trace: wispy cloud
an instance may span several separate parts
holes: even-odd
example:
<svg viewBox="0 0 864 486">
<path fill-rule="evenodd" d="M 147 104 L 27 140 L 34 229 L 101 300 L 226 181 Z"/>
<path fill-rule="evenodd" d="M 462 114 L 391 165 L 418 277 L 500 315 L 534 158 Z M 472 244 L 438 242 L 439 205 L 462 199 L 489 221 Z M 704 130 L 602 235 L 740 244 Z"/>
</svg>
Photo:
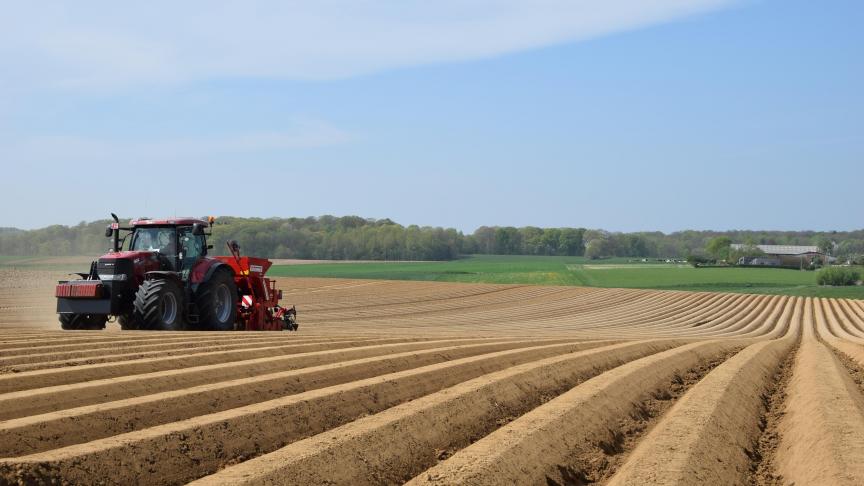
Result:
<svg viewBox="0 0 864 486">
<path fill-rule="evenodd" d="M 0 63 L 12 68 L 0 83 L 96 88 L 145 83 L 173 83 L 225 77 L 264 77 L 288 79 L 327 79 L 347 77 L 413 65 L 470 60 L 585 39 L 672 20 L 724 7 L 737 0 L 442 0 L 434 2 L 395 0 L 367 1 L 320 1 L 288 2 L 273 0 L 238 2 L 196 0 L 180 2 L 157 1 L 135 3 L 102 1 L 51 2 L 37 1 L 6 4 L 0 24 Z"/>
</svg>

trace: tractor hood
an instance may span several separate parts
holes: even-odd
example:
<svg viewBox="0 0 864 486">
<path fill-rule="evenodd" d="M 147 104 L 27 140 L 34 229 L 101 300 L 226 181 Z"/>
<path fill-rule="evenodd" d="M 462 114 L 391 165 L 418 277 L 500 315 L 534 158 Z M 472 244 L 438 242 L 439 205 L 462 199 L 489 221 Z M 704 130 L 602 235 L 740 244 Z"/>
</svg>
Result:
<svg viewBox="0 0 864 486">
<path fill-rule="evenodd" d="M 131 281 L 134 277 L 137 286 L 143 281 L 147 272 L 159 270 L 164 270 L 159 260 L 157 252 L 149 251 L 121 251 L 119 252 L 110 252 L 100 257 L 97 262 L 97 270 L 100 280 L 127 280 Z M 117 275 L 125 275 L 125 277 L 117 277 Z"/>
<path fill-rule="evenodd" d="M 122 251 L 118 252 L 110 252 L 101 256 L 99 260 L 115 260 L 124 259 L 133 260 L 134 263 L 139 263 L 144 260 L 149 259 L 155 259 L 158 252 L 152 251 Z"/>
</svg>

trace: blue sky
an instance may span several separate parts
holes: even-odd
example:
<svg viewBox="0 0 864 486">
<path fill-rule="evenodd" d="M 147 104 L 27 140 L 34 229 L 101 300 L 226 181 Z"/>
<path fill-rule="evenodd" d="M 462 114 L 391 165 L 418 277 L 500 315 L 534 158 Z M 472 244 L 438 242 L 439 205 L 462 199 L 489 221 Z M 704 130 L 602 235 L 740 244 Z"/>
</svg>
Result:
<svg viewBox="0 0 864 486">
<path fill-rule="evenodd" d="M 473 231 L 479 225 L 578 226 L 623 231 L 701 229 L 861 229 L 864 164 L 864 3 L 851 1 L 753 0 L 547 0 L 532 2 L 477 0 L 429 2 L 248 2 L 239 7 L 217 2 L 151 2 L 133 9 L 108 2 L 6 4 L 0 24 L 0 201 L 4 208 L 0 225 L 28 228 L 102 218 L 110 211 L 130 216 L 231 214 L 241 216 L 357 215 Z"/>
</svg>

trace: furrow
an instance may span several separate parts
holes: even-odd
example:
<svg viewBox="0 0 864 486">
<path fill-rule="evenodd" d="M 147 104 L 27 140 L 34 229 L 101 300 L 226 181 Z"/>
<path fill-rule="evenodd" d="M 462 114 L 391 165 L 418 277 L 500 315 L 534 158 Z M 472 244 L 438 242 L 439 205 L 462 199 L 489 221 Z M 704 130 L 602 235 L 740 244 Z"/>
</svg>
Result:
<svg viewBox="0 0 864 486">
<path fill-rule="evenodd" d="M 9 360 L 12 364 L 6 364 L 4 359 L 0 359 L 1 370 L 17 372 L 75 366 L 103 363 L 108 363 L 174 356 L 192 356 L 220 351 L 266 349 L 278 346 L 285 346 L 285 341 L 278 342 L 264 341 L 265 342 L 239 343 L 227 343 L 213 344 L 206 346 L 181 346 L 176 349 L 151 351 L 134 352 L 115 354 L 103 352 L 99 353 L 85 353 L 84 357 L 66 358 L 49 357 L 55 359 L 43 361 L 40 357 L 20 357 Z M 291 346 L 307 346 L 313 349 L 324 349 L 332 343 L 299 343 L 291 342 Z M 351 342 L 361 342 L 364 340 L 351 340 Z M 340 342 L 336 341 L 334 345 L 338 346 Z"/>
<path fill-rule="evenodd" d="M 184 332 L 182 336 L 174 335 L 170 337 L 143 339 L 130 339 L 125 333 L 135 331 L 124 331 L 109 340 L 89 340 L 75 344 L 52 344 L 58 340 L 54 340 L 35 346 L 28 346 L 0 349 L 0 354 L 5 357 L 22 356 L 46 356 L 54 354 L 61 355 L 65 353 L 72 354 L 78 352 L 109 350 L 118 351 L 144 351 L 162 349 L 172 349 L 177 346 L 208 346 L 212 344 L 240 342 L 265 342 L 270 341 L 274 343 L 289 341 L 296 343 L 305 343 L 331 341 L 339 340 L 332 337 L 311 337 L 281 334 L 272 335 L 262 334 L 257 334 L 250 336 L 238 336 L 236 332 L 225 332 L 220 335 L 215 335 L 211 333 L 194 333 Z M 26 342 L 32 342 L 29 338 Z"/>
<path fill-rule="evenodd" d="M 779 425 L 785 413 L 788 385 L 792 375 L 792 370 L 798 350 L 797 346 L 784 358 L 770 383 L 767 391 L 763 396 L 763 413 L 759 420 L 759 426 L 762 431 L 754 451 L 747 455 L 751 457 L 750 476 L 746 483 L 757 486 L 783 486 L 782 477 L 777 474 L 775 462 L 776 452 L 780 442 Z"/>
<path fill-rule="evenodd" d="M 0 420 L 5 420 L 109 401 L 113 401 L 235 379 L 251 378 L 261 375 L 262 371 L 273 372 L 293 370 L 351 360 L 458 344 L 488 341 L 489 340 L 445 340 L 384 344 L 375 345 L 252 359 L 132 375 L 24 390 L 0 395 Z"/>
<path fill-rule="evenodd" d="M 20 348 L 0 351 L 0 366 L 10 364 L 18 364 L 14 360 L 19 358 L 21 363 L 39 361 L 49 361 L 102 355 L 111 352 L 123 352 L 127 353 L 157 351 L 164 350 L 169 351 L 174 349 L 208 347 L 229 344 L 259 343 L 264 344 L 268 343 L 275 344 L 284 343 L 289 340 L 294 344 L 305 344 L 319 342 L 335 341 L 337 339 L 307 338 L 299 338 L 282 335 L 272 337 L 256 336 L 249 338 L 242 336 L 231 338 L 222 337 L 210 338 L 208 336 L 196 334 L 185 339 L 175 339 L 170 341 L 144 344 L 119 340 L 115 342 L 77 345 L 69 347 L 49 346 L 34 348 Z"/>
<path fill-rule="evenodd" d="M 861 460 L 864 455 L 864 400 L 859 389 L 838 359 L 825 345 L 814 339 L 804 339 L 798 353 L 787 393 L 786 413 L 779 426 L 780 442 L 775 460 L 777 473 L 788 483 L 803 484 L 864 485 L 864 464 Z"/>
<path fill-rule="evenodd" d="M 687 393 L 668 413 L 655 429 L 651 431 L 609 482 L 609 486 L 640 484 L 744 484 L 749 476 L 752 459 L 760 434 L 759 421 L 764 409 L 763 394 L 780 363 L 794 345 L 794 340 L 780 340 L 753 344 L 717 368 Z"/>
<path fill-rule="evenodd" d="M 580 345 L 553 344 L 465 358 L 319 389 L 94 441 L 21 457 L 0 460 L 0 478 L 17 478 L 25 482 L 51 478 L 81 484 L 101 483 L 128 484 L 132 482 L 155 484 L 184 482 L 213 472 L 223 466 L 245 458 L 275 450 L 289 443 L 353 421 L 363 415 L 371 414 L 482 375 L 528 362 L 572 352 Z"/>
<path fill-rule="evenodd" d="M 591 379 L 527 414 L 414 478 L 410 484 L 438 483 L 443 484 L 530 484 L 546 482 L 549 475 L 557 472 L 556 465 L 565 464 L 571 453 L 588 444 L 598 444 L 609 440 L 610 425 L 621 418 L 637 411 L 636 404 L 652 391 L 662 388 L 671 377 L 713 357 L 741 346 L 731 341 L 709 341 L 690 344 L 631 362 Z"/>
<path fill-rule="evenodd" d="M 189 355 L 141 359 L 128 362 L 118 362 L 83 365 L 66 368 L 55 368 L 0 375 L 0 393 L 4 393 L 37 388 L 127 375 L 144 373 L 210 364 L 222 363 L 256 358 L 295 354 L 307 351 L 326 350 L 366 346 L 373 343 L 424 341 L 424 338 L 384 338 L 386 339 L 359 341 L 340 341 L 323 344 L 291 344 L 246 350 L 237 350 L 206 352 Z"/>
<path fill-rule="evenodd" d="M 212 413 L 302 392 L 380 375 L 497 351 L 535 346 L 538 342 L 522 341 L 508 341 L 499 343 L 462 345 L 392 354 L 282 372 L 264 374 L 249 378 L 221 382 L 69 409 L 0 422 L 0 457 L 11 457 L 39 452 L 185 419 L 207 412 Z M 609 342 L 592 342 L 583 344 L 574 343 L 567 349 L 588 349 L 601 346 Z"/>
<path fill-rule="evenodd" d="M 470 381 L 298 442 L 267 455 L 243 463 L 201 480 L 195 484 L 391 484 L 404 482 L 435 463 L 438 459 L 468 445 L 477 438 L 486 436 L 497 428 L 589 378 L 633 360 L 669 349 L 678 343 L 667 341 L 638 342 L 562 356 L 524 365 Z"/>
</svg>

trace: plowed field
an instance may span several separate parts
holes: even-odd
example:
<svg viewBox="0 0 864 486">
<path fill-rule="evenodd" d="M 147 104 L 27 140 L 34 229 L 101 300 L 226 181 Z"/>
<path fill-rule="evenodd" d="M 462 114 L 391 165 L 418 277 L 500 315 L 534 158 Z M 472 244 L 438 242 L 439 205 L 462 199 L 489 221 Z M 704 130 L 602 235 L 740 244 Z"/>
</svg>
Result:
<svg viewBox="0 0 864 486">
<path fill-rule="evenodd" d="M 58 275 L 48 272 L 3 270 L 0 285 L 0 484 L 400 484 L 769 484 L 864 485 L 864 301 L 756 295 L 586 288 L 317 279 L 282 279 L 286 303 L 297 303 L 301 327 L 299 333 L 208 333 L 122 332 L 112 323 L 106 331 L 62 332 L 56 322 L 52 290 Z"/>
</svg>

